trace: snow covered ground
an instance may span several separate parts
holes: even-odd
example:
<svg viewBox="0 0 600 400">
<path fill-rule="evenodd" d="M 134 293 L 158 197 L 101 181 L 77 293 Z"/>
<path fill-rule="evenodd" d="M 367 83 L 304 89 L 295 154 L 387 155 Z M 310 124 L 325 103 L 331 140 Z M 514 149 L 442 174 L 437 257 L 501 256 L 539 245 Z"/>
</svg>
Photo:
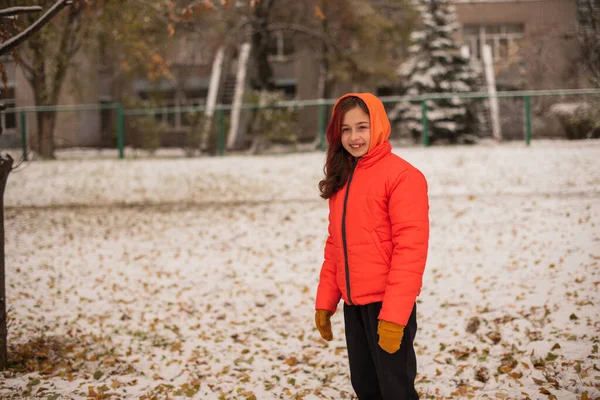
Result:
<svg viewBox="0 0 600 400">
<path fill-rule="evenodd" d="M 71 160 L 29 163 L 10 175 L 5 200 L 6 262 L 11 370 L 0 377 L 0 398 L 61 398 L 332 399 L 351 398 L 341 312 L 333 316 L 334 342 L 324 343 L 313 326 L 313 305 L 326 230 L 327 204 L 319 199 L 316 185 L 322 174 L 322 152 L 276 156 L 185 159 Z M 526 149 L 521 143 L 498 146 L 394 149 L 425 173 L 430 185 L 431 213 L 430 255 L 418 308 L 418 389 L 423 398 L 590 399 L 600 398 L 600 294 L 600 141 L 566 142 L 536 142 Z"/>
</svg>

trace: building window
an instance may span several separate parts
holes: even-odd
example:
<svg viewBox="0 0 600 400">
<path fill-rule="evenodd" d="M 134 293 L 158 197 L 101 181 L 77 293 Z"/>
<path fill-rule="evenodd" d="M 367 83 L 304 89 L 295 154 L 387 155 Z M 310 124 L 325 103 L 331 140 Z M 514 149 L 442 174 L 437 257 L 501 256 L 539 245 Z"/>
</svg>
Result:
<svg viewBox="0 0 600 400">
<path fill-rule="evenodd" d="M 469 46 L 471 57 L 481 60 L 482 50 L 482 44 L 487 44 L 491 47 L 494 60 L 508 60 L 516 54 L 520 42 L 524 36 L 524 25 L 521 23 L 511 23 L 509 24 L 487 25 L 481 25 L 465 24 L 463 27 L 463 36 L 465 44 Z"/>
<path fill-rule="evenodd" d="M 190 109 L 202 107 L 205 105 L 208 94 L 206 89 L 191 89 L 183 92 L 178 97 L 174 90 L 140 90 L 137 95 L 143 100 L 151 100 L 153 104 L 150 108 L 154 110 L 153 114 L 156 120 L 165 124 L 171 129 L 178 130 L 191 126 L 193 122 L 190 118 Z"/>
<path fill-rule="evenodd" d="M 597 23 L 597 14 L 600 8 L 600 2 L 593 0 L 577 0 L 577 19 L 579 24 L 579 28 L 585 32 L 591 34 L 593 34 L 595 23 Z"/>
<path fill-rule="evenodd" d="M 175 64 L 181 66 L 190 66 L 209 65 L 211 61 L 207 55 L 210 51 L 208 47 L 208 41 L 204 40 L 197 34 L 188 34 L 183 36 L 177 41 L 176 50 L 172 57 Z"/>
<path fill-rule="evenodd" d="M 0 113 L 0 125 L 5 133 L 12 133 L 16 132 L 16 128 L 17 126 L 16 122 L 17 118 L 15 113 L 10 111 L 6 112 L 7 111 Z M 14 108 L 16 107 L 15 92 L 14 86 L 9 86 L 7 90 L 2 89 L 0 96 L 0 102 L 5 104 L 7 109 Z"/>
<path fill-rule="evenodd" d="M 287 33 L 287 32 L 278 31 L 273 33 L 269 47 L 269 58 L 274 61 L 287 61 L 294 53 L 293 35 Z"/>
<path fill-rule="evenodd" d="M 171 98 L 162 103 L 164 109 L 158 111 L 155 115 L 156 119 L 164 123 L 171 129 L 179 130 L 185 127 L 190 127 L 193 123 L 189 115 L 190 112 L 185 109 L 196 108 L 205 105 L 205 98 L 179 98 L 181 99 Z"/>
<path fill-rule="evenodd" d="M 16 107 L 15 80 L 15 65 L 9 57 L 5 56 L 0 58 L 0 61 L 3 65 L 5 69 L 7 77 L 7 88 L 5 89 L 3 84 L 0 80 L 0 102 L 5 104 L 7 109 L 14 108 Z M 5 133 L 15 133 L 17 126 L 17 120 L 15 112 L 2 112 L 0 115 L 0 125 Z"/>
</svg>

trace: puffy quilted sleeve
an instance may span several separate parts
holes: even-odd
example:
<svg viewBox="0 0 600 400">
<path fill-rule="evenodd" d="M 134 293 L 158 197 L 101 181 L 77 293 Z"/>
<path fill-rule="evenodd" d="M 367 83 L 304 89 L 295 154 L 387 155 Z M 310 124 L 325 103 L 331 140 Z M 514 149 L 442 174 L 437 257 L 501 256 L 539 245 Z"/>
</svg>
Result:
<svg viewBox="0 0 600 400">
<path fill-rule="evenodd" d="M 393 250 L 390 269 L 379 319 L 406 326 L 417 297 L 420 293 L 422 285 L 422 278 L 424 271 L 427 257 L 429 236 L 429 216 L 428 191 L 426 179 L 421 172 L 414 168 L 409 168 L 401 173 L 391 186 L 389 198 L 389 213 L 391 224 Z"/>
<path fill-rule="evenodd" d="M 320 278 L 317 290 L 315 309 L 323 309 L 335 313 L 338 304 L 341 298 L 341 293 L 337 285 L 336 278 L 335 247 L 332 236 L 331 207 L 330 209 L 328 231 L 328 237 L 325 245 L 324 258 L 320 274 Z"/>
</svg>

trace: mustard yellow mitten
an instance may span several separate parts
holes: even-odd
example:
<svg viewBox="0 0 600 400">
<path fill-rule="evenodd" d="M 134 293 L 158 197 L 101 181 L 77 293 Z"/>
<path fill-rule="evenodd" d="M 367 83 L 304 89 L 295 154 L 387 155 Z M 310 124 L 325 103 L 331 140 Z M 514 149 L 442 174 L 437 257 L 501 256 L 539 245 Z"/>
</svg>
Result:
<svg viewBox="0 0 600 400">
<path fill-rule="evenodd" d="M 329 310 L 324 310 L 318 309 L 320 310 L 316 310 L 315 317 L 315 324 L 322 338 L 327 341 L 331 341 L 333 338 L 330 319 L 332 314 Z"/>
<path fill-rule="evenodd" d="M 379 342 L 378 343 L 381 348 L 388 353 L 392 354 L 399 350 L 403 336 L 404 330 L 404 326 L 383 320 L 379 320 L 378 327 Z"/>
</svg>

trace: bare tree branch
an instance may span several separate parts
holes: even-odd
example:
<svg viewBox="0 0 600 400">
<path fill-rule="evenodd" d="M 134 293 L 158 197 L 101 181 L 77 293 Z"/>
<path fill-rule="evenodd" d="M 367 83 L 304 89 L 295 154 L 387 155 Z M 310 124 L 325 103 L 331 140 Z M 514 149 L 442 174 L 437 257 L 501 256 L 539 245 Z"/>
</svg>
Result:
<svg viewBox="0 0 600 400">
<path fill-rule="evenodd" d="M 206 0 L 196 0 L 189 4 L 189 8 L 194 8 L 200 6 L 206 6 L 213 7 L 211 8 L 222 10 L 226 8 L 223 5 L 219 6 L 220 5 L 212 1 L 207 2 Z M 232 2 L 231 6 L 235 8 L 240 8 L 241 4 L 243 8 L 244 3 Z M 248 4 L 251 8 L 255 7 L 256 3 L 248 0 Z"/>
<path fill-rule="evenodd" d="M 66 6 L 72 4 L 73 0 L 58 0 L 51 8 L 29 27 L 19 34 L 3 43 L 0 46 L 0 56 L 4 55 L 12 50 L 38 31 L 46 24 L 59 12 Z"/>
<path fill-rule="evenodd" d="M 289 31 L 301 33 L 320 40 L 321 41 L 326 44 L 329 48 L 334 49 L 338 48 L 337 44 L 326 35 L 311 27 L 305 26 L 299 24 L 279 23 L 272 23 L 268 28 L 271 32 L 280 31 Z"/>
<path fill-rule="evenodd" d="M 42 7 L 38 6 L 25 6 L 21 7 L 13 7 L 4 9 L 0 9 L 0 17 L 7 17 L 16 15 L 21 14 L 37 12 L 43 11 Z"/>
<path fill-rule="evenodd" d="M 67 67 L 71 60 L 77 52 L 82 42 L 77 40 L 82 27 L 81 22 L 77 19 L 80 10 L 71 9 L 69 13 L 67 21 L 63 28 L 58 49 L 56 64 L 54 71 L 54 75 L 50 90 L 50 95 L 51 103 L 53 104 L 57 103 L 60 92 L 60 88 L 66 75 Z"/>
<path fill-rule="evenodd" d="M 25 76 L 28 81 L 32 80 L 30 78 L 33 73 L 33 67 L 31 63 L 24 57 L 20 54 L 18 57 L 18 62 L 19 66 L 21 66 L 24 71 Z"/>
<path fill-rule="evenodd" d="M 351 56 L 350 58 L 347 49 L 342 49 L 338 44 L 327 35 L 323 33 L 305 26 L 297 24 L 282 24 L 274 23 L 267 28 L 272 31 L 291 31 L 301 33 L 320 40 L 327 50 L 331 50 L 336 56 L 338 60 L 346 61 L 355 73 L 362 73 L 361 68 Z"/>
<path fill-rule="evenodd" d="M 162 21 L 167 22 L 169 21 L 168 15 L 161 9 L 154 4 L 146 0 L 134 0 L 137 2 L 148 7 L 156 12 L 154 15 L 155 16 L 162 20 Z"/>
</svg>

